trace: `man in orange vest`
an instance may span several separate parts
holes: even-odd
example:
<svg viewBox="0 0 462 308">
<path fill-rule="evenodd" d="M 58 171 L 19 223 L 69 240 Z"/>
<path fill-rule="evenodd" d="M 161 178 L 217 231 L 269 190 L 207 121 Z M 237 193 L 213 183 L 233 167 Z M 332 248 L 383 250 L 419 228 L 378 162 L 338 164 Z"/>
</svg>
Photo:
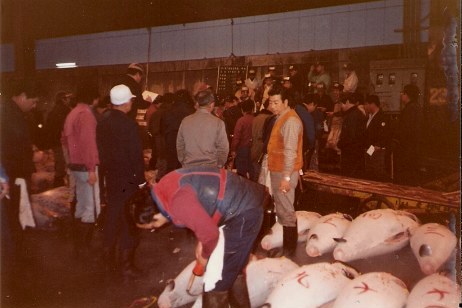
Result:
<svg viewBox="0 0 462 308">
<path fill-rule="evenodd" d="M 287 90 L 280 86 L 274 86 L 269 92 L 269 108 L 277 116 L 271 133 L 268 145 L 268 168 L 270 172 L 271 184 L 278 222 L 283 226 L 283 250 L 279 249 L 271 252 L 269 256 L 293 256 L 296 248 L 298 237 L 297 224 L 294 207 L 295 189 L 298 183 L 299 171 L 303 165 L 302 141 L 303 139 L 303 126 L 301 121 L 296 112 L 289 107 L 289 98 Z"/>
</svg>

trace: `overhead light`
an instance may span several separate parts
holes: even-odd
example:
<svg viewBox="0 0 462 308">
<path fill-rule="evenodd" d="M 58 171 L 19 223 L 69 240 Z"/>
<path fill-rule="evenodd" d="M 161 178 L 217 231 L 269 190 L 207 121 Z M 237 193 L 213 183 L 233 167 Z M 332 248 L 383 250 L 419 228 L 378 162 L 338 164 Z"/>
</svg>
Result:
<svg viewBox="0 0 462 308">
<path fill-rule="evenodd" d="M 76 63 L 74 62 L 70 62 L 66 63 L 56 63 L 56 67 L 59 68 L 73 68 L 77 67 Z"/>
</svg>

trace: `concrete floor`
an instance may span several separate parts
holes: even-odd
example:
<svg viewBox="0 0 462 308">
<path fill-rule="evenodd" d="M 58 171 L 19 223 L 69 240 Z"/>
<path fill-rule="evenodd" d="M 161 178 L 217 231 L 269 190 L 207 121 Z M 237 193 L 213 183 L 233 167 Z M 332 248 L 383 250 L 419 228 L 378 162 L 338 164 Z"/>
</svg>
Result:
<svg viewBox="0 0 462 308">
<path fill-rule="evenodd" d="M 128 307 L 135 299 L 151 295 L 158 296 L 164 288 L 167 280 L 176 276 L 194 257 L 194 237 L 189 231 L 171 226 L 152 232 L 144 230 L 140 232 L 140 244 L 136 253 L 136 265 L 144 271 L 144 277 L 126 284 L 112 275 L 105 274 L 100 265 L 96 266 L 94 261 L 92 267 L 84 264 L 73 256 L 72 234 L 69 221 L 64 221 L 58 231 L 26 230 L 26 236 L 24 254 L 17 268 L 11 269 L 8 277 L 2 277 L 2 298 L 1 307 L 99 307 Z M 400 251 L 389 255 L 351 262 L 352 266 L 364 273 L 374 271 L 385 271 L 391 273 L 404 281 L 410 290 L 423 276 L 409 246 Z M 348 212 L 354 214 L 355 200 L 349 200 L 336 196 L 323 194 L 315 196 L 309 193 L 302 200 L 300 209 L 317 211 L 323 214 L 336 211 Z M 332 255 L 310 258 L 305 254 L 304 245 L 299 245 L 294 261 L 300 265 L 333 260 Z M 93 238 L 91 254 L 96 258 L 101 244 L 101 232 L 97 232 Z M 445 217 L 429 217 L 428 221 L 444 222 Z M 4 283 L 9 277 L 13 282 L 9 286 Z M 258 255 L 263 256 L 263 251 L 258 251 Z"/>
</svg>

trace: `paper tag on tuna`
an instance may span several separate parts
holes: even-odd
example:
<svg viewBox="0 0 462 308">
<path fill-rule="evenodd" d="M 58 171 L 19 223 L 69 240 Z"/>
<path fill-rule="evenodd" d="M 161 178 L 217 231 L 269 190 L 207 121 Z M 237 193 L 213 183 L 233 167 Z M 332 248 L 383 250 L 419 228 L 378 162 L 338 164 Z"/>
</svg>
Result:
<svg viewBox="0 0 462 308">
<path fill-rule="evenodd" d="M 370 156 L 372 156 L 375 150 L 374 146 L 372 144 L 368 149 L 366 153 Z"/>
</svg>

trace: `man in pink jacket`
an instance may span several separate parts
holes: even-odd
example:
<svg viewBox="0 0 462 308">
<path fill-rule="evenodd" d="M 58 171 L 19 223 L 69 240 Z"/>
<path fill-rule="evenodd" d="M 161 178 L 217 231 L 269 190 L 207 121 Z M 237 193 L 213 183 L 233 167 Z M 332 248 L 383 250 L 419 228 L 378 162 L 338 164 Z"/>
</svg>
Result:
<svg viewBox="0 0 462 308">
<path fill-rule="evenodd" d="M 99 94 L 96 86 L 83 84 L 78 87 L 76 96 L 77 104 L 67 117 L 64 126 L 62 137 L 62 143 L 69 158 L 69 168 L 76 182 L 76 194 L 77 202 L 74 215 L 76 222 L 76 249 L 78 254 L 84 245 L 89 243 L 92 227 L 100 211 L 99 190 L 97 170 L 99 159 L 96 141 L 96 130 L 97 122 L 90 106 L 97 103 L 99 99 Z"/>
</svg>

